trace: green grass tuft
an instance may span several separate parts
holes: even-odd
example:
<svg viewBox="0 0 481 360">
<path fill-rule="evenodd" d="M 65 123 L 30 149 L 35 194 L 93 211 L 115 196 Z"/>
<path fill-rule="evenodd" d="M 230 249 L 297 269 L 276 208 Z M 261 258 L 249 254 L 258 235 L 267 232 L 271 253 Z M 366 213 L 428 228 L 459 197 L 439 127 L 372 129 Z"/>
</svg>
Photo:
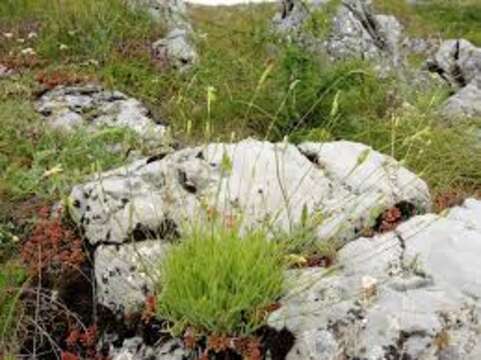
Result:
<svg viewBox="0 0 481 360">
<path fill-rule="evenodd" d="M 195 226 L 182 237 L 180 244 L 171 249 L 162 265 L 162 272 L 158 302 L 159 315 L 174 322 L 181 329 L 189 326 L 208 333 L 235 335 L 248 335 L 264 324 L 264 318 L 258 314 L 267 306 L 277 301 L 282 293 L 283 281 L 283 269 L 282 258 L 276 243 L 267 241 L 265 232 L 260 230 L 247 232 L 242 235 L 236 230 L 213 225 L 210 227 Z"/>
</svg>

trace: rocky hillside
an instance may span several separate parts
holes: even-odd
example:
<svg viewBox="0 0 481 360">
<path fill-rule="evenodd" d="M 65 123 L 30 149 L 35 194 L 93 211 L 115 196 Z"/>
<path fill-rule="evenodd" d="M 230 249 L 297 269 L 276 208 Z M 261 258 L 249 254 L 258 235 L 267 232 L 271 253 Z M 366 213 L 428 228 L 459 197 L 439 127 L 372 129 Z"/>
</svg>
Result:
<svg viewBox="0 0 481 360">
<path fill-rule="evenodd" d="M 249 4 L 183 2 L 179 0 L 2 0 L 0 10 L 0 359 L 125 360 L 336 360 L 340 359 L 393 360 L 481 360 L 481 58 L 481 4 L 476 0 L 318 0 L 310 2 L 295 0 Z"/>
</svg>

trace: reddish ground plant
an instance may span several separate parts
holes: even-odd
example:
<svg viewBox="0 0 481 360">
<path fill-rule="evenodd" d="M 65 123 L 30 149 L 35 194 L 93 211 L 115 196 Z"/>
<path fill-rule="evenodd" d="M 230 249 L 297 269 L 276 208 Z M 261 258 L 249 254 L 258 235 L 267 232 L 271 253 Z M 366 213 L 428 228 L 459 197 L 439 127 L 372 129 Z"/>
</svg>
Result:
<svg viewBox="0 0 481 360">
<path fill-rule="evenodd" d="M 407 220 L 413 216 L 417 214 L 417 210 L 415 206 L 410 203 L 406 202 L 400 202 L 394 206 L 384 211 L 378 218 L 375 225 L 372 230 L 371 234 L 375 236 L 375 233 L 383 233 L 395 230 L 401 223 Z M 362 234 L 365 236 L 368 234 Z"/>
<path fill-rule="evenodd" d="M 434 199 L 434 210 L 439 213 L 449 208 L 462 205 L 462 204 L 467 198 L 472 197 L 479 199 L 481 199 L 481 188 L 477 188 L 467 189 L 458 189 L 454 188 L 437 194 Z"/>
<path fill-rule="evenodd" d="M 79 269 L 86 260 L 82 240 L 70 229 L 63 224 L 60 211 L 51 218 L 49 208 L 41 208 L 38 213 L 38 220 L 29 238 L 23 245 L 21 252 L 22 258 L 29 271 L 30 275 L 35 276 L 42 274 L 50 274 L 62 272 L 69 269 Z"/>
<path fill-rule="evenodd" d="M 91 77 L 73 72 L 62 70 L 46 71 L 42 70 L 36 74 L 36 80 L 42 85 L 46 88 L 51 90 L 56 87 L 61 85 L 68 86 L 82 84 L 87 82 L 92 81 Z"/>
</svg>

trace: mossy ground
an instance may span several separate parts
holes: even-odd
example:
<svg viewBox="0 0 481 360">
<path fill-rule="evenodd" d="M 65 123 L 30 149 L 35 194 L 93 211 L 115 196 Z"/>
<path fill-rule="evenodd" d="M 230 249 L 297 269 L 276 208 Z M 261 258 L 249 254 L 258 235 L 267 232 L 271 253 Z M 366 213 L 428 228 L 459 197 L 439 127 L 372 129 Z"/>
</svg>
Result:
<svg viewBox="0 0 481 360">
<path fill-rule="evenodd" d="M 150 59 L 149 44 L 164 34 L 163 27 L 152 23 L 144 13 L 125 9 L 119 0 L 58 1 L 36 0 L 7 0 L 0 3 L 0 62 L 18 71 L 14 78 L 0 81 L 0 231 L 21 237 L 29 218 L 34 216 L 25 209 L 32 203 L 57 201 L 67 194 L 71 186 L 91 173 L 115 167 L 126 162 L 125 156 L 110 153 L 108 143 L 119 142 L 126 148 L 143 148 L 134 135 L 124 131 L 106 131 L 93 136 L 80 132 L 67 137 L 46 129 L 32 104 L 44 81 L 54 78 L 61 83 L 88 79 L 125 92 L 142 100 L 157 114 L 170 123 L 174 138 L 184 144 L 199 143 L 211 140 L 229 140 L 252 136 L 277 141 L 287 136 L 293 142 L 344 139 L 363 142 L 398 159 L 428 182 L 434 194 L 457 192 L 473 195 L 481 186 L 481 157 L 472 155 L 479 153 L 479 143 L 474 134 L 475 121 L 446 126 L 436 115 L 435 109 L 448 95 L 445 90 L 436 88 L 418 93 L 394 78 L 378 79 L 370 65 L 359 61 L 349 61 L 332 64 L 276 37 L 270 31 L 270 20 L 276 9 L 273 4 L 222 8 L 191 7 L 189 13 L 198 35 L 196 41 L 201 57 L 200 64 L 184 74 L 159 69 Z M 414 7 L 397 0 L 375 0 L 378 8 L 399 17 L 413 36 L 464 37 L 481 46 L 481 6 L 476 0 L 432 1 Z M 16 243 L 9 242 L 7 247 L 0 248 L 1 268 L 14 256 Z M 324 34 L 329 22 L 321 16 L 309 26 L 314 34 Z M 33 48 L 37 56 L 27 56 L 20 54 L 24 48 Z"/>
</svg>

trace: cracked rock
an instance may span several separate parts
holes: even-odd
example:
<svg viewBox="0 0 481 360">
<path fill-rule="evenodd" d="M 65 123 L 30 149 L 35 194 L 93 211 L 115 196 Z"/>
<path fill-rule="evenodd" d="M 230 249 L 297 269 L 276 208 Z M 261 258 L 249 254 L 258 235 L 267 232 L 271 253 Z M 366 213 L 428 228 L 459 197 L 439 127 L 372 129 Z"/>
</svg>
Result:
<svg viewBox="0 0 481 360">
<path fill-rule="evenodd" d="M 478 48 L 468 41 L 463 39 L 447 40 L 442 43 L 437 51 L 431 59 L 429 59 L 427 65 L 430 70 L 437 73 L 454 88 L 461 88 L 469 84 L 475 78 L 481 74 L 481 48 Z"/>
<path fill-rule="evenodd" d="M 481 251 L 481 201 L 469 199 L 462 206 L 453 209 L 443 216 L 430 214 L 416 217 L 401 225 L 395 231 L 371 238 L 361 238 L 351 242 L 340 250 L 336 270 L 310 269 L 290 271 L 287 280 L 291 287 L 281 304 L 281 308 L 270 316 L 269 324 L 277 329 L 285 327 L 295 335 L 298 340 L 288 355 L 287 360 L 307 359 L 328 360 L 340 358 L 380 359 L 471 359 L 479 353 L 481 328 L 481 271 L 479 265 L 479 255 Z M 376 293 L 369 302 L 363 301 L 362 284 L 366 276 L 376 279 Z"/>
<path fill-rule="evenodd" d="M 95 275 L 97 287 L 97 299 L 98 303 L 110 309 L 113 313 L 118 315 L 129 314 L 135 314 L 142 310 L 146 297 L 153 293 L 154 285 L 159 276 L 161 260 L 165 254 L 168 244 L 153 240 L 125 244 L 123 246 L 107 245 L 103 245 L 98 247 L 95 252 Z"/>
<path fill-rule="evenodd" d="M 316 230 L 320 241 L 330 241 L 337 245 L 342 245 L 354 239 L 360 230 L 374 225 L 379 214 L 399 202 L 409 202 L 422 212 L 430 209 L 430 196 L 426 184 L 391 158 L 381 154 L 362 144 L 344 141 L 325 143 L 306 143 L 298 147 L 285 143 L 269 143 L 250 139 L 231 144 L 215 143 L 174 152 L 163 157 L 156 157 L 139 160 L 126 167 L 96 175 L 86 184 L 75 186 L 71 194 L 71 215 L 84 232 L 91 245 L 105 244 L 96 250 L 96 275 L 99 286 L 99 295 L 101 303 L 117 312 L 140 307 L 152 285 L 142 277 L 138 278 L 135 260 L 123 260 L 135 255 L 134 248 L 151 249 L 154 262 L 161 253 L 160 244 L 178 236 L 184 222 L 204 221 L 209 211 L 214 210 L 222 216 L 237 216 L 243 219 L 242 228 L 267 225 L 286 231 L 301 220 L 304 209 L 313 215 L 321 215 L 323 220 Z M 122 263 L 117 267 L 115 258 Z"/>
<path fill-rule="evenodd" d="M 187 69 L 198 62 L 198 55 L 192 43 L 191 35 L 187 30 L 179 28 L 175 28 L 168 33 L 166 37 L 157 41 L 152 44 L 152 55 L 156 62 L 165 66 L 171 66 L 182 71 Z"/>
<path fill-rule="evenodd" d="M 66 87 L 60 86 L 43 94 L 36 103 L 36 110 L 45 117 L 46 124 L 52 128 L 59 129 L 69 132 L 79 128 L 84 128 L 93 132 L 105 127 L 110 128 L 125 128 L 134 131 L 148 146 L 157 147 L 165 143 L 167 136 L 167 126 L 156 122 L 152 117 L 149 110 L 139 101 L 120 92 L 107 90 L 95 85 L 88 85 L 84 86 L 72 86 Z"/>
<path fill-rule="evenodd" d="M 158 360 L 184 360 L 187 355 L 187 351 L 185 351 L 180 343 L 174 340 L 169 341 L 159 345 L 149 346 L 144 343 L 142 338 L 138 337 L 134 337 L 129 339 L 124 340 L 122 347 L 118 349 L 112 348 L 110 351 L 110 357 L 114 360 L 137 360 L 141 359 Z"/>
<path fill-rule="evenodd" d="M 334 17 L 331 32 L 327 40 L 327 50 L 330 55 L 336 59 L 357 58 L 372 60 L 379 63 L 383 63 L 387 60 L 390 66 L 397 66 L 402 65 L 401 50 L 400 50 L 403 39 L 403 28 L 396 18 L 392 16 L 382 15 L 375 15 L 371 7 L 370 1 L 360 0 L 344 0 L 339 9 L 338 14 Z"/>
</svg>

